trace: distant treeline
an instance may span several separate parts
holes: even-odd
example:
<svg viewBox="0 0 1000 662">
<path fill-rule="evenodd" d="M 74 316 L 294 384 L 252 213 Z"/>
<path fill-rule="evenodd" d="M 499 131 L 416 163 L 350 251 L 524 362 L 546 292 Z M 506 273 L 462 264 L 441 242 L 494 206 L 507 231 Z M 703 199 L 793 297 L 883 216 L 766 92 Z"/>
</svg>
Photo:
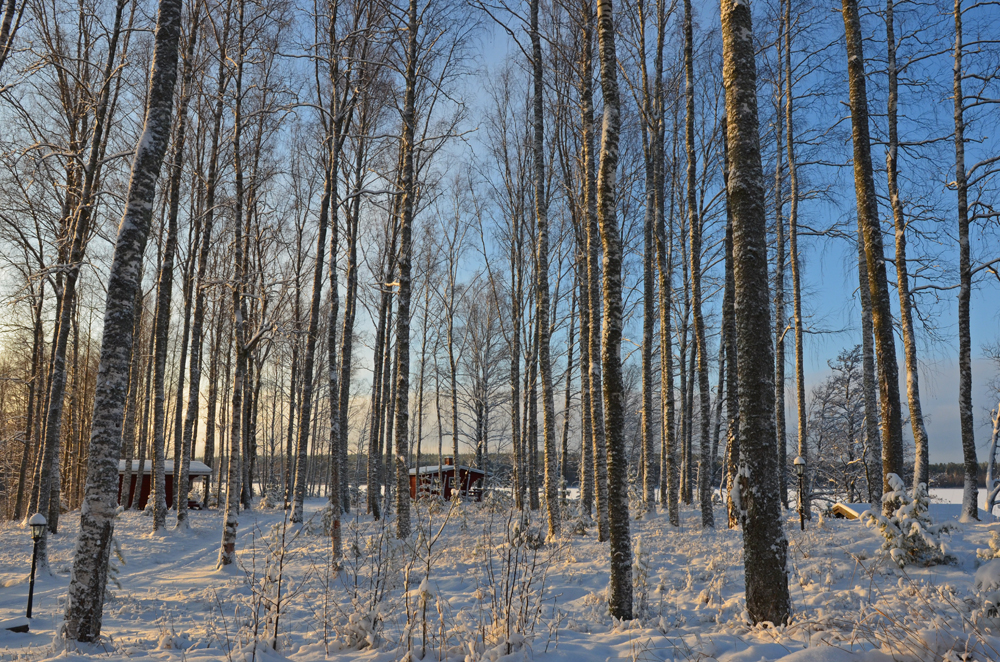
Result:
<svg viewBox="0 0 1000 662">
<path fill-rule="evenodd" d="M 964 488 L 964 465 L 960 463 L 930 463 L 929 468 L 930 487 L 957 488 Z M 980 488 L 984 488 L 987 464 L 983 462 L 978 464 L 977 483 Z M 909 465 L 907 469 L 912 477 L 913 466 Z M 907 484 L 911 483 L 907 479 Z"/>
</svg>

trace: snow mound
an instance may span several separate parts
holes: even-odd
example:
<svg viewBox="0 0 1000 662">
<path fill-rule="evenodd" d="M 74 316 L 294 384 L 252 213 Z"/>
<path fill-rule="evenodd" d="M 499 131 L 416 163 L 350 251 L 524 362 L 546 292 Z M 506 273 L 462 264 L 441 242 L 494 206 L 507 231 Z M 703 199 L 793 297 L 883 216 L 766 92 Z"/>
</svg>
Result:
<svg viewBox="0 0 1000 662">
<path fill-rule="evenodd" d="M 980 567 L 975 574 L 974 587 L 977 591 L 984 592 L 990 592 L 1000 590 L 1000 559 L 993 559 Z"/>
</svg>

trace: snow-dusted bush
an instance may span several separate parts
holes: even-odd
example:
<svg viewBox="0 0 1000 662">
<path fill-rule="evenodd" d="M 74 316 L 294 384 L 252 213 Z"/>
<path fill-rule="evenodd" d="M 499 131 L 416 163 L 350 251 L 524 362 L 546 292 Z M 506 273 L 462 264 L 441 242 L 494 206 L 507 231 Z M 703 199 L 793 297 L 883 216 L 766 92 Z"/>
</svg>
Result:
<svg viewBox="0 0 1000 662">
<path fill-rule="evenodd" d="M 991 532 L 991 536 L 988 542 L 988 549 L 977 549 L 977 558 L 984 560 L 1000 559 L 1000 529 L 994 528 Z"/>
<path fill-rule="evenodd" d="M 514 509 L 514 500 L 512 496 L 509 492 L 503 490 L 485 489 L 481 505 L 482 509 L 492 514 L 502 514 L 510 512 Z"/>
<path fill-rule="evenodd" d="M 508 655 L 517 650 L 520 643 L 534 635 L 535 627 L 543 611 L 543 601 L 548 570 L 554 557 L 560 553 L 559 546 L 552 544 L 546 546 L 544 534 L 527 519 L 527 515 L 511 510 L 500 521 L 499 532 L 494 526 L 496 522 L 492 516 L 485 521 L 480 567 L 482 575 L 477 581 L 482 604 L 480 634 L 482 647 L 487 651 L 498 651 L 503 655 Z"/>
<path fill-rule="evenodd" d="M 890 512 L 888 516 L 870 511 L 865 511 L 862 516 L 867 526 L 878 529 L 884 538 L 880 551 L 900 567 L 915 563 L 925 565 L 944 563 L 950 560 L 946 553 L 944 538 L 954 527 L 947 523 L 935 523 L 928 514 L 929 501 L 926 486 L 922 483 L 918 485 L 915 498 L 911 498 L 902 481 L 897 475 L 889 473 L 887 479 L 891 489 L 882 496 L 883 504 L 889 504 Z"/>
<path fill-rule="evenodd" d="M 279 508 L 284 506 L 284 492 L 283 487 L 276 477 L 272 475 L 268 479 L 260 505 L 262 508 L 271 509 Z"/>
<path fill-rule="evenodd" d="M 633 613 L 637 619 L 644 619 L 649 611 L 649 579 L 651 572 L 649 557 L 643 549 L 641 537 L 636 536 L 633 552 L 632 574 L 633 594 Z"/>
<path fill-rule="evenodd" d="M 289 602 L 300 594 L 303 587 L 293 582 L 287 571 L 292 544 L 297 535 L 291 535 L 286 514 L 282 521 L 276 522 L 266 534 L 255 527 L 248 550 L 236 558 L 245 576 L 245 583 L 251 594 L 239 598 L 236 612 L 240 627 L 237 633 L 238 645 L 251 648 L 255 658 L 259 645 L 278 651 L 286 640 L 281 631 Z"/>
<path fill-rule="evenodd" d="M 403 543 L 393 536 L 393 521 L 384 517 L 376 521 L 348 520 L 344 528 L 344 552 L 335 580 L 339 587 L 326 586 L 327 595 L 347 592 L 350 598 L 349 608 L 340 608 L 335 599 L 328 603 L 322 616 L 342 644 L 355 649 L 379 647 L 384 639 L 384 614 L 390 614 L 400 608 L 397 590 L 401 587 L 401 573 L 405 560 Z M 327 613 L 330 609 L 337 613 Z"/>
<path fill-rule="evenodd" d="M 633 479 L 629 481 L 628 490 L 629 512 L 635 520 L 641 520 L 647 513 L 649 509 L 643 495 L 643 487 L 641 483 L 633 477 Z"/>
</svg>

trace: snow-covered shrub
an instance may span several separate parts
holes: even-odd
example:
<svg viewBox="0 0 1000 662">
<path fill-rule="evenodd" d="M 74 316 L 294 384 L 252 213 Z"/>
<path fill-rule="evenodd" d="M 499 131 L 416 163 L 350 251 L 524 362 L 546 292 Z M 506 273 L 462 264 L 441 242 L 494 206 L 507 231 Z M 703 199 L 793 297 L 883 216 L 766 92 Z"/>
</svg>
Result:
<svg viewBox="0 0 1000 662">
<path fill-rule="evenodd" d="M 582 517 L 571 521 L 569 524 L 568 531 L 571 535 L 578 536 L 583 536 L 587 535 L 587 523 Z"/>
<path fill-rule="evenodd" d="M 643 549 L 641 537 L 636 536 L 633 552 L 632 574 L 633 594 L 633 614 L 640 619 L 645 618 L 649 610 L 649 580 L 651 569 L 648 556 Z"/>
<path fill-rule="evenodd" d="M 345 621 L 337 628 L 337 632 L 340 636 L 344 645 L 348 648 L 356 650 L 363 650 L 367 648 L 377 648 L 379 640 L 380 624 L 381 620 L 376 612 L 364 609 L 355 599 L 352 603 L 356 610 L 347 615 Z"/>
<path fill-rule="evenodd" d="M 491 514 L 502 514 L 507 513 L 514 509 L 514 500 L 511 494 L 502 490 L 486 489 L 484 493 L 480 508 Z"/>
<path fill-rule="evenodd" d="M 935 523 L 928 514 L 929 501 L 926 486 L 922 483 L 918 485 L 915 498 L 911 498 L 902 481 L 897 475 L 889 473 L 887 479 L 891 489 L 882 496 L 883 504 L 889 504 L 890 512 L 888 516 L 870 511 L 865 511 L 862 516 L 867 526 L 878 529 L 884 538 L 880 551 L 901 568 L 909 564 L 932 565 L 951 561 L 947 555 L 943 537 L 955 528 L 949 523 Z"/>
<path fill-rule="evenodd" d="M 548 570 L 553 559 L 561 553 L 559 546 L 554 544 L 546 545 L 544 534 L 523 515 L 512 508 L 498 523 L 492 513 L 485 523 L 480 564 L 482 576 L 477 580 L 482 604 L 480 633 L 484 650 L 499 650 L 507 656 L 517 648 L 517 642 L 533 636 L 537 622 L 542 614 L 544 591 Z"/>
<path fill-rule="evenodd" d="M 643 496 L 642 485 L 638 480 L 633 479 L 629 481 L 628 490 L 629 512 L 635 520 L 641 520 L 648 511 L 647 504 Z"/>
<path fill-rule="evenodd" d="M 287 515 L 282 521 L 275 523 L 266 534 L 260 535 L 260 531 L 255 529 L 249 549 L 238 557 L 238 562 L 245 575 L 245 582 L 251 593 L 238 606 L 237 613 L 241 620 L 241 627 L 237 636 L 240 645 L 252 647 L 255 656 L 259 644 L 278 651 L 285 638 L 281 636 L 281 628 L 290 600 L 301 592 L 302 587 L 294 585 L 287 571 L 291 544 L 295 536 L 289 537 Z"/>
<path fill-rule="evenodd" d="M 327 601 L 322 612 L 317 614 L 326 624 L 341 643 L 351 648 L 380 647 L 384 639 L 384 614 L 391 614 L 399 608 L 399 597 L 396 590 L 400 588 L 405 549 L 402 542 L 395 539 L 393 532 L 393 521 L 388 517 L 375 521 L 357 519 L 345 521 L 343 538 L 344 550 L 338 574 L 326 585 Z M 339 607 L 339 599 L 330 597 L 344 593 L 350 597 L 349 606 Z"/>
<path fill-rule="evenodd" d="M 272 509 L 278 508 L 284 506 L 284 491 L 280 481 L 273 475 L 268 478 L 260 504 L 261 508 Z"/>
<path fill-rule="evenodd" d="M 991 536 L 988 542 L 989 549 L 977 549 L 977 557 L 983 560 L 1000 559 L 1000 529 L 994 528 L 991 532 Z"/>
</svg>

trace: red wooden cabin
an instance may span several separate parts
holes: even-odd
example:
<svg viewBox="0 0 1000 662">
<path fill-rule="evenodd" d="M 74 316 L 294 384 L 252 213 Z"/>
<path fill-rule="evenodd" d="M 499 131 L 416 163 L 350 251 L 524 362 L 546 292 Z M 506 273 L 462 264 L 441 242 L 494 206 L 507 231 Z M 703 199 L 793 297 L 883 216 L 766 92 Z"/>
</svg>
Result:
<svg viewBox="0 0 1000 662">
<path fill-rule="evenodd" d="M 483 488 L 486 474 L 483 470 L 462 465 L 455 465 L 453 457 L 447 457 L 439 470 L 437 463 L 420 467 L 420 496 L 440 494 L 443 486 L 443 498 L 449 501 L 457 489 L 462 497 L 482 502 Z M 411 468 L 409 472 L 410 488 L 410 495 L 413 500 L 417 498 L 418 486 L 416 468 Z"/>
<path fill-rule="evenodd" d="M 138 504 L 139 509 L 145 508 L 151 489 L 152 460 L 145 460 L 143 470 L 144 478 Z M 165 484 L 165 494 L 168 507 L 173 503 L 174 485 L 174 468 L 172 460 L 165 460 L 164 464 Z M 198 478 L 208 479 L 212 474 L 212 469 L 203 463 L 196 461 L 190 461 L 189 473 L 191 489 L 194 489 L 194 481 Z M 132 466 L 130 494 L 134 494 L 137 482 L 139 467 L 139 460 L 132 460 Z M 119 467 L 118 501 L 122 498 L 122 489 L 126 465 L 124 460 L 120 460 Z"/>
</svg>

